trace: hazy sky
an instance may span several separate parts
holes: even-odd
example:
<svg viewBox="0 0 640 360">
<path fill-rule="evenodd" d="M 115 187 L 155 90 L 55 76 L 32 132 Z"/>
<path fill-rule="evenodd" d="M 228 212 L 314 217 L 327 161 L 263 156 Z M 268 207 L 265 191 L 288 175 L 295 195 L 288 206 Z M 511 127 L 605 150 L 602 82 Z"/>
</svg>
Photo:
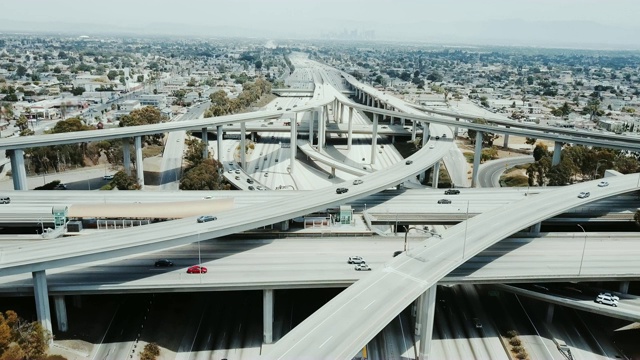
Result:
<svg viewBox="0 0 640 360">
<path fill-rule="evenodd" d="M 348 30 L 375 30 L 377 40 L 420 40 L 428 42 L 500 43 L 504 44 L 547 45 L 625 46 L 640 48 L 640 23 L 636 20 L 640 10 L 640 0 L 345 0 L 115 0 L 103 1 L 81 0 L 0 0 L 0 31 L 47 30 L 95 33 L 104 31 L 158 33 L 181 35 L 194 34 L 217 36 L 241 35 L 248 36 L 306 38 L 318 38 L 324 33 Z"/>
</svg>

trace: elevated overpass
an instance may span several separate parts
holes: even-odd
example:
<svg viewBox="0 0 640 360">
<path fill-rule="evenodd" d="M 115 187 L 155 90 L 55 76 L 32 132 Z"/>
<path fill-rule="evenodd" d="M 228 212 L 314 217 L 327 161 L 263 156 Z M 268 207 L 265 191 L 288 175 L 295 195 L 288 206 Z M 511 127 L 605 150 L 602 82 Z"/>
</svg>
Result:
<svg viewBox="0 0 640 360">
<path fill-rule="evenodd" d="M 297 359 L 312 354 L 325 358 L 348 358 L 353 356 L 389 322 L 416 299 L 428 292 L 421 302 L 421 311 L 432 311 L 435 299 L 435 291 L 429 290 L 446 275 L 482 251 L 500 240 L 550 217 L 557 215 L 581 204 L 636 190 L 639 186 L 639 173 L 611 178 L 609 187 L 599 188 L 596 181 L 585 182 L 524 199 L 513 204 L 492 210 L 470 219 L 447 230 L 439 242 L 427 241 L 402 256 L 397 257 L 386 263 L 382 269 L 374 270 L 371 275 L 349 287 L 299 325 L 274 345 L 265 358 L 274 359 Z M 428 345 L 431 334 L 433 318 L 429 316 L 422 340 L 423 347 Z M 591 197 L 586 199 L 576 198 L 579 191 L 591 191 Z M 631 272 L 640 273 L 640 264 Z M 421 349 L 421 354 L 428 354 L 428 349 Z"/>
<path fill-rule="evenodd" d="M 369 273 L 353 271 L 353 265 L 346 264 L 347 257 L 356 254 L 363 256 L 374 269 L 382 268 L 395 251 L 402 248 L 403 236 L 367 237 L 300 237 L 280 239 L 213 239 L 201 243 L 202 263 L 211 270 L 205 277 L 185 275 L 187 267 L 197 260 L 197 247 L 184 246 L 155 253 L 97 262 L 54 270 L 48 276 L 48 285 L 51 295 L 122 293 L 212 291 L 346 287 L 359 280 L 367 277 Z M 640 279 L 640 275 L 633 273 L 640 250 L 640 235 L 636 233 L 588 233 L 586 245 L 581 233 L 542 233 L 536 236 L 517 235 L 504 240 L 473 257 L 439 281 L 438 285 L 471 284 L 514 284 L 536 282 L 597 281 L 631 281 Z M 0 293 L 8 296 L 27 295 L 34 293 L 30 274 L 19 274 L 0 278 Z M 171 259 L 175 263 L 175 267 L 159 269 L 154 267 L 154 261 L 161 258 Z M 423 238 L 412 233 L 409 237 L 409 249 L 421 242 Z M 322 253 L 312 253 L 308 251 L 310 241 L 323 249 Z M 584 260 L 580 270 L 583 246 L 585 249 Z M 543 252 L 551 254 L 543 259 L 538 255 Z M 292 255 L 299 261 L 291 262 Z"/>
</svg>

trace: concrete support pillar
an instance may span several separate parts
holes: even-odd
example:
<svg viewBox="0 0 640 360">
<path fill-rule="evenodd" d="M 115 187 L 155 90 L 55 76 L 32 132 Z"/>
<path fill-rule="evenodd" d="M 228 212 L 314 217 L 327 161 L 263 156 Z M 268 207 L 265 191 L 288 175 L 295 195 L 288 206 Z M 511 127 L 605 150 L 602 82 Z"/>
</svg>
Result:
<svg viewBox="0 0 640 360">
<path fill-rule="evenodd" d="M 351 150 L 352 144 L 352 136 L 353 116 L 353 107 L 349 107 L 348 122 L 348 130 L 347 137 L 348 150 Z"/>
<path fill-rule="evenodd" d="M 433 173 L 432 186 L 435 189 L 439 188 L 438 187 L 439 176 L 440 168 L 440 162 L 436 162 L 438 163 L 435 163 L 432 172 Z"/>
<path fill-rule="evenodd" d="M 336 176 L 336 169 L 337 168 L 333 167 L 331 169 L 331 178 L 335 178 Z"/>
<path fill-rule="evenodd" d="M 395 144 L 395 135 L 393 135 L 392 134 L 391 139 L 392 144 Z"/>
<path fill-rule="evenodd" d="M 339 102 L 339 121 L 341 124 L 344 123 L 344 104 Z"/>
<path fill-rule="evenodd" d="M 144 189 L 144 173 L 143 166 L 142 143 L 142 137 L 137 135 L 134 139 L 135 150 L 136 166 L 136 177 L 139 185 Z"/>
<path fill-rule="evenodd" d="M 414 141 L 416 140 L 417 128 L 417 122 L 414 120 L 412 120 L 412 133 L 411 140 Z"/>
<path fill-rule="evenodd" d="M 14 190 L 28 190 L 26 171 L 24 161 L 24 150 L 20 149 L 16 149 L 14 150 L 7 150 L 6 152 L 10 159 L 12 175 Z"/>
<path fill-rule="evenodd" d="M 503 148 L 508 148 L 509 136 L 509 134 L 506 134 L 504 135 Z M 506 128 L 511 128 L 508 126 L 506 126 Z"/>
<path fill-rule="evenodd" d="M 422 142 L 422 146 L 424 147 L 428 141 L 429 137 L 429 125 L 428 123 L 424 123 L 423 125 Z"/>
<path fill-rule="evenodd" d="M 208 140 L 208 130 L 205 126 L 202 130 L 201 134 L 202 140 L 204 144 L 203 153 L 203 158 L 206 159 L 209 157 Z"/>
<path fill-rule="evenodd" d="M 56 315 L 57 325 L 58 330 L 62 332 L 68 331 L 68 324 L 66 306 L 65 301 L 65 297 L 62 295 L 54 296 L 54 303 Z"/>
<path fill-rule="evenodd" d="M 530 227 L 530 233 L 533 234 L 539 234 L 541 230 L 541 222 L 538 222 Z"/>
<path fill-rule="evenodd" d="M 549 303 L 547 306 L 546 321 L 549 324 L 551 324 L 553 320 L 554 310 L 555 309 L 554 304 Z"/>
<path fill-rule="evenodd" d="M 471 187 L 477 187 L 477 178 L 480 162 L 482 151 L 482 144 L 483 134 L 481 131 L 477 131 L 476 134 L 475 144 L 474 159 L 472 177 L 472 182 Z"/>
<path fill-rule="evenodd" d="M 404 127 L 405 125 L 406 120 L 403 118 L 401 118 L 400 121 L 402 126 Z"/>
<path fill-rule="evenodd" d="M 426 172 L 422 172 L 418 175 L 418 179 L 421 184 L 423 184 L 425 182 L 426 176 Z"/>
<path fill-rule="evenodd" d="M 620 282 L 619 287 L 619 292 L 623 294 L 628 294 L 630 282 L 628 281 L 622 281 L 624 282 Z"/>
<path fill-rule="evenodd" d="M 326 123 L 328 120 L 328 107 L 325 105 L 322 109 L 322 111 L 319 117 L 318 128 L 318 150 L 321 151 L 325 146 L 326 134 L 325 136 L 326 127 Z"/>
<path fill-rule="evenodd" d="M 49 303 L 47 282 L 45 270 L 41 270 L 32 273 L 37 316 L 38 320 L 42 324 L 43 329 L 53 333 L 52 328 L 51 317 Z"/>
<path fill-rule="evenodd" d="M 561 142 L 557 141 L 554 144 L 554 149 L 552 159 L 552 166 L 558 165 L 560 163 L 561 159 L 561 150 L 563 145 L 565 145 Z"/>
<path fill-rule="evenodd" d="M 453 139 L 455 140 L 458 134 L 458 126 L 455 126 L 454 128 Z M 459 118 L 455 118 L 456 122 L 459 122 Z"/>
<path fill-rule="evenodd" d="M 124 170 L 127 175 L 131 175 L 131 171 L 130 150 L 130 142 L 129 138 L 124 138 L 123 140 L 122 138 L 123 154 L 123 160 Z"/>
<path fill-rule="evenodd" d="M 241 157 L 241 165 L 242 169 L 246 171 L 247 170 L 246 165 L 246 123 L 242 121 L 241 126 L 241 153 L 240 151 Z"/>
<path fill-rule="evenodd" d="M 434 285 L 426 291 L 418 300 L 418 304 L 416 322 L 416 336 L 420 336 L 420 341 L 418 357 L 421 360 L 428 360 L 430 357 L 430 353 L 432 345 L 433 329 L 435 314 L 435 308 L 436 292 L 437 286 Z"/>
<path fill-rule="evenodd" d="M 373 120 L 374 118 L 373 125 L 372 138 L 371 159 L 371 165 L 375 164 L 375 162 L 377 151 L 377 135 L 379 115 L 377 114 L 373 114 Z"/>
<path fill-rule="evenodd" d="M 297 123 L 299 114 L 294 112 L 294 117 L 291 123 L 291 132 L 290 136 L 291 140 L 290 147 L 290 161 L 289 168 L 291 174 L 294 172 L 295 160 L 297 152 Z"/>
<path fill-rule="evenodd" d="M 223 156 L 222 158 L 223 152 L 223 129 L 222 125 L 218 125 L 216 129 L 217 129 L 217 158 L 218 160 L 222 165 L 223 161 Z"/>
<path fill-rule="evenodd" d="M 318 117 L 318 109 L 311 111 L 310 116 L 311 114 L 309 121 L 309 135 L 308 133 L 309 139 L 309 143 L 312 147 L 314 143 L 313 141 L 314 135 L 313 137 L 314 131 L 314 122 Z"/>
<path fill-rule="evenodd" d="M 274 300 L 274 289 L 264 289 L 263 292 L 263 343 L 269 344 L 273 342 L 273 322 Z"/>
</svg>

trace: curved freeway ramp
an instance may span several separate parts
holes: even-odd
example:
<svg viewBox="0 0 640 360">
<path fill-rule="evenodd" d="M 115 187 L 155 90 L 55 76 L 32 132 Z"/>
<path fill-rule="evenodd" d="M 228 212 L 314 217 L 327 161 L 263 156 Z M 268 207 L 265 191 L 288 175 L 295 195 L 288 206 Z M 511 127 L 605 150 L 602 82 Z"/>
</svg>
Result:
<svg viewBox="0 0 640 360">
<path fill-rule="evenodd" d="M 566 187 L 524 199 L 515 203 L 481 214 L 447 230 L 440 241 L 428 241 L 404 254 L 396 257 L 385 265 L 345 290 L 278 341 L 264 357 L 268 359 L 298 359 L 313 356 L 317 358 L 338 359 L 351 358 L 361 349 L 395 317 L 421 295 L 453 270 L 483 250 L 520 230 L 585 203 L 636 190 L 640 185 L 640 173 L 611 178 L 609 187 L 599 188 L 596 180 Z M 591 196 L 586 199 L 578 199 L 577 194 L 582 191 L 591 191 Z M 640 264 L 635 272 L 640 273 Z"/>
<path fill-rule="evenodd" d="M 298 140 L 297 143 L 298 148 L 307 156 L 315 161 L 317 161 L 336 169 L 351 174 L 358 176 L 363 176 L 369 174 L 367 171 L 350 166 L 344 162 L 339 161 L 332 158 L 319 152 L 312 148 L 308 141 Z"/>
<path fill-rule="evenodd" d="M 154 219 L 152 218 L 174 219 L 197 216 L 199 215 L 219 212 L 232 209 L 234 206 L 234 198 L 223 199 L 156 203 L 140 203 L 136 202 L 126 203 L 110 203 L 106 204 L 94 203 L 81 203 L 70 206 L 68 213 L 68 217 L 81 217 L 85 218 L 89 217 L 104 218 L 125 218 L 130 219 L 137 218 Z"/>
<path fill-rule="evenodd" d="M 478 185 L 485 188 L 492 187 L 500 187 L 500 178 L 507 169 L 519 165 L 532 163 L 536 160 L 531 156 L 519 156 L 517 157 L 511 157 L 489 161 L 481 165 L 478 170 Z"/>
</svg>

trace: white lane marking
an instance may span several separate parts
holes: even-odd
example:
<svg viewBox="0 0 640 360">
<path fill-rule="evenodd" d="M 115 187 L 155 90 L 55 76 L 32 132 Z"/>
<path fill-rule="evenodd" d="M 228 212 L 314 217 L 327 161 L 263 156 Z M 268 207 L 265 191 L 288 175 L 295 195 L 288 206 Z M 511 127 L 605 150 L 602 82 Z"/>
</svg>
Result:
<svg viewBox="0 0 640 360">
<path fill-rule="evenodd" d="M 362 309 L 365 310 L 373 304 L 376 300 L 372 300 L 374 301 L 370 301 L 372 302 L 370 303 L 365 307 Z"/>
<path fill-rule="evenodd" d="M 327 340 L 320 345 L 319 348 L 322 348 L 329 340 L 333 338 L 333 336 L 330 336 Z"/>
</svg>

